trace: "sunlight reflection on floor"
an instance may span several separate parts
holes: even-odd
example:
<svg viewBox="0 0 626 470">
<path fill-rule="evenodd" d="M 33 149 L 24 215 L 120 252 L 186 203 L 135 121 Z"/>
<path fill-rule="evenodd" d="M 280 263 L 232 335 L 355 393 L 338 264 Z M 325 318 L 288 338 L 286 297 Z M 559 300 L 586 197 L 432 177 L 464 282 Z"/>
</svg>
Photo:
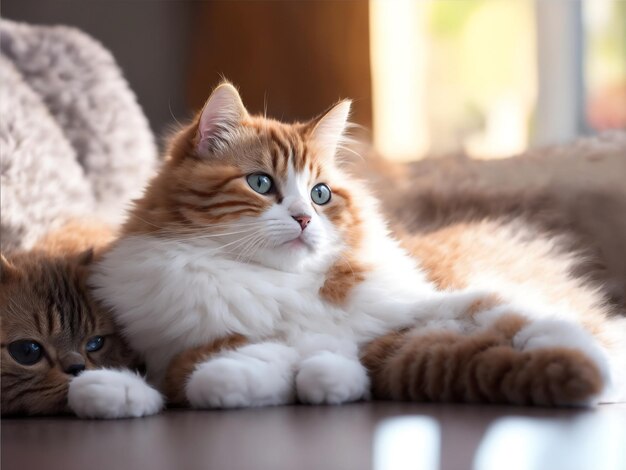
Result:
<svg viewBox="0 0 626 470">
<path fill-rule="evenodd" d="M 438 423 L 433 418 L 421 416 L 409 416 L 407 417 L 394 418 L 383 421 L 378 427 L 374 436 L 374 454 L 373 469 L 378 470 L 435 470 L 439 468 L 440 441 L 441 430 Z"/>
<path fill-rule="evenodd" d="M 554 419 L 519 417 L 509 417 L 498 419 L 489 427 L 474 456 L 473 470 L 589 470 L 593 469 L 612 470 L 626 470 L 626 423 L 620 415 L 590 413 L 568 419 Z M 441 428 L 437 421 L 422 415 L 387 419 L 377 427 L 374 437 L 374 470 L 436 470 L 440 468 Z"/>
</svg>

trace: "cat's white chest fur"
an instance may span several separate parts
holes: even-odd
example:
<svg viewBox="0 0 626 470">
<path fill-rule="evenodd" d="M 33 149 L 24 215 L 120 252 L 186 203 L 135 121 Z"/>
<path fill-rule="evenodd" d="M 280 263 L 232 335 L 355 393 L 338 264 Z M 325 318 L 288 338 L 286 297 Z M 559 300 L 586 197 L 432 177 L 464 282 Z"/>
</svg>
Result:
<svg viewBox="0 0 626 470">
<path fill-rule="evenodd" d="M 318 293 L 325 280 L 325 269 L 309 269 L 302 272 L 288 272 L 217 256 L 208 245 L 188 242 L 168 241 L 148 236 L 122 238 L 98 265 L 91 279 L 98 297 L 112 307 L 132 345 L 145 355 L 149 368 L 156 376 L 160 375 L 173 355 L 189 347 L 205 344 L 212 340 L 236 333 L 248 336 L 251 340 L 278 339 L 288 342 L 296 341 L 303 333 L 329 335 L 355 342 L 379 334 L 403 323 L 406 318 L 405 308 L 423 294 L 432 290 L 415 269 L 413 275 L 389 262 L 389 272 L 372 271 L 365 282 L 355 288 L 345 305 L 337 306 L 323 300 Z M 390 246 L 393 256 L 399 257 L 398 262 L 403 263 L 404 253 Z"/>
</svg>

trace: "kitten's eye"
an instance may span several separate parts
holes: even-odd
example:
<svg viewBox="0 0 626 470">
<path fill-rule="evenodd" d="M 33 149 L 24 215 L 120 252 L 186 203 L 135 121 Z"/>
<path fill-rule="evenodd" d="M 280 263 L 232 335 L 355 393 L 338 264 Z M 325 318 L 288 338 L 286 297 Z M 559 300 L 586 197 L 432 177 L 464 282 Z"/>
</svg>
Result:
<svg viewBox="0 0 626 470">
<path fill-rule="evenodd" d="M 313 202 L 319 205 L 323 205 L 328 203 L 331 199 L 332 194 L 331 190 L 327 185 L 323 183 L 319 183 L 312 188 L 311 193 L 311 198 Z"/>
<path fill-rule="evenodd" d="M 90 338 L 86 344 L 85 348 L 87 352 L 94 352 L 99 350 L 103 347 L 105 339 L 104 337 L 100 336 L 96 336 L 91 338 Z"/>
<path fill-rule="evenodd" d="M 273 182 L 271 176 L 261 173 L 256 173 L 247 176 L 247 181 L 251 188 L 257 192 L 261 194 L 266 194 L 270 192 L 273 186 Z"/>
<path fill-rule="evenodd" d="M 43 347 L 37 342 L 30 340 L 18 340 L 8 345 L 8 351 L 12 358 L 17 362 L 23 365 L 34 365 L 43 357 Z"/>
</svg>

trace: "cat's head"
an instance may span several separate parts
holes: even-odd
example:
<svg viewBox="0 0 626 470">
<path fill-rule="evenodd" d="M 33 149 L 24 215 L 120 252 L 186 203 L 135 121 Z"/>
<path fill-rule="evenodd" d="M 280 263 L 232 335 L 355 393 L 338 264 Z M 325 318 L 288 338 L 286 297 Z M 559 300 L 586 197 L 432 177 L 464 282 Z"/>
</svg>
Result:
<svg viewBox="0 0 626 470">
<path fill-rule="evenodd" d="M 293 270 L 338 251 L 343 245 L 353 243 L 357 235 L 360 217 L 356 208 L 355 185 L 341 170 L 335 158 L 343 143 L 350 107 L 350 101 L 342 101 L 310 122 L 287 124 L 261 116 L 252 116 L 247 112 L 236 89 L 226 82 L 216 88 L 194 121 L 174 137 L 167 160 L 160 173 L 150 184 L 143 198 L 137 202 L 132 215 L 125 228 L 126 233 L 150 232 L 207 243 L 214 252 L 286 270 Z"/>
<path fill-rule="evenodd" d="M 71 258 L 58 258 L 35 252 L 14 255 L 11 259 L 1 258 L 0 286 L 1 394 L 2 414 L 52 414 L 67 411 L 67 391 L 69 381 L 83 370 L 105 366 L 130 366 L 134 364 L 135 358 L 119 335 L 109 313 L 97 306 L 87 292 L 86 281 L 86 269 L 91 257 L 89 252 Z"/>
</svg>

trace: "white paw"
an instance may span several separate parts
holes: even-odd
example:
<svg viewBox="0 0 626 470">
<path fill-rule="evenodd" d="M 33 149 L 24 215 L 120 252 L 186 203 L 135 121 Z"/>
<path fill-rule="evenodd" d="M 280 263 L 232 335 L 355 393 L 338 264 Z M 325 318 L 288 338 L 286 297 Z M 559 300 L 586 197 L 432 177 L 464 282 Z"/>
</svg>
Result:
<svg viewBox="0 0 626 470">
<path fill-rule="evenodd" d="M 315 404 L 337 404 L 359 400 L 369 397 L 369 380 L 366 370 L 357 359 L 351 359 L 344 356 L 325 351 L 314 355 L 302 361 L 296 376 L 296 389 L 299 400 L 304 403 Z"/>
<path fill-rule="evenodd" d="M 582 327 L 575 323 L 557 319 L 537 319 L 532 321 L 517 333 L 513 339 L 513 344 L 516 349 L 524 351 L 561 347 L 581 351 L 595 363 L 607 383 L 610 376 L 608 360 L 606 353 L 598 344 L 594 337 Z"/>
<path fill-rule="evenodd" d="M 233 408 L 266 406 L 292 403 L 294 399 L 293 384 L 293 369 L 298 355 L 293 349 L 283 345 L 272 343 L 262 343 L 243 347 L 235 351 L 230 351 L 219 357 L 200 364 L 192 374 L 186 386 L 187 399 L 194 408 Z"/>
<path fill-rule="evenodd" d="M 133 372 L 126 370 L 99 369 L 86 371 L 71 380 L 68 393 L 68 405 L 77 416 L 85 418 L 103 418 L 108 419 L 147 416 L 157 413 L 163 408 L 163 397 L 140 376 Z"/>
</svg>

